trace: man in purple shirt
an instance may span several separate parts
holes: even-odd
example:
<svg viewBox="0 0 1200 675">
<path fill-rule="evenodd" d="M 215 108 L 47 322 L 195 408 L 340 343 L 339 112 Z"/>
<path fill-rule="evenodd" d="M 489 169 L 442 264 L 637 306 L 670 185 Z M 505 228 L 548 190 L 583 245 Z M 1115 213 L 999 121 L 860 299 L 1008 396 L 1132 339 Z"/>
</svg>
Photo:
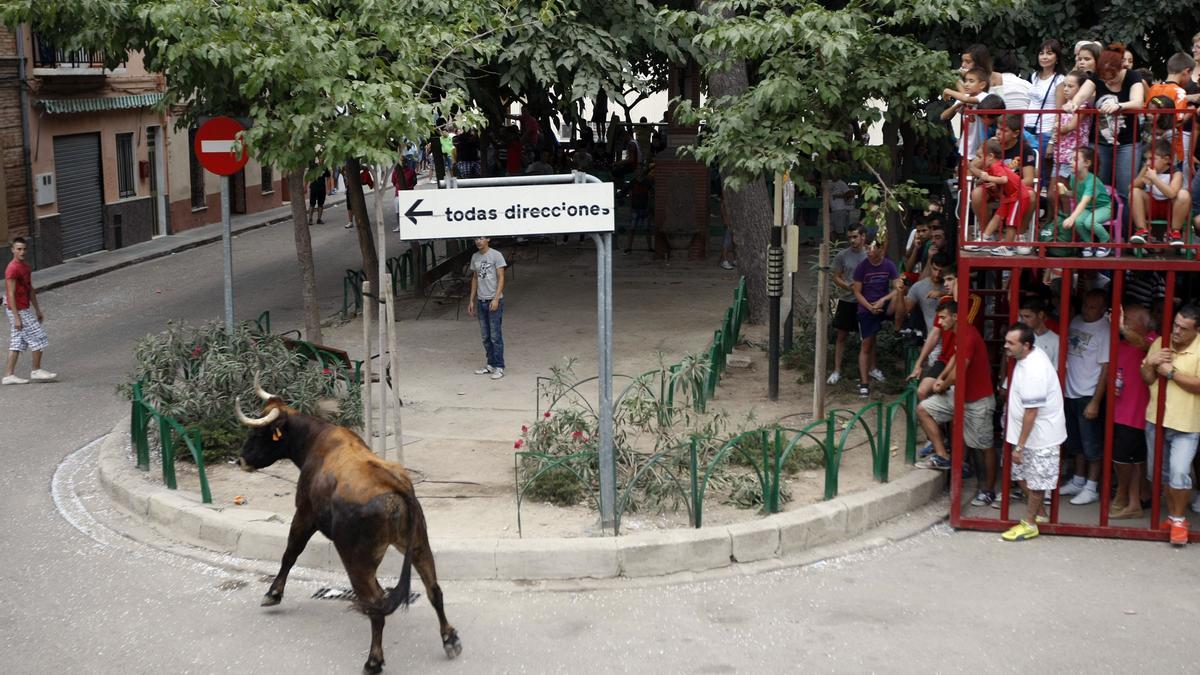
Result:
<svg viewBox="0 0 1200 675">
<path fill-rule="evenodd" d="M 903 291 L 903 281 L 895 264 L 884 256 L 884 248 L 876 239 L 874 233 L 867 236 L 868 257 L 854 271 L 852 288 L 858 305 L 858 317 L 861 345 L 858 359 L 860 376 L 859 395 L 864 398 L 870 396 L 869 380 L 884 381 L 884 375 L 876 366 L 876 335 L 881 329 L 885 318 L 892 316 Z"/>
</svg>

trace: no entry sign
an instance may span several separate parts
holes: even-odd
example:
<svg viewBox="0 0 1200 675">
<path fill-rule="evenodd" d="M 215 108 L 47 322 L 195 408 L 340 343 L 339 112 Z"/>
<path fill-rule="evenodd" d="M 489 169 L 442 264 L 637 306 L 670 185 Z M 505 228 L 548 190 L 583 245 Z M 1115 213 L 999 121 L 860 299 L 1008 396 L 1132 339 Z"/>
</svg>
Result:
<svg viewBox="0 0 1200 675">
<path fill-rule="evenodd" d="M 209 120 L 198 129 L 194 141 L 194 150 L 199 161 L 204 168 L 217 175 L 228 176 L 235 174 L 243 168 L 249 159 L 249 154 L 243 144 L 241 155 L 235 154 L 234 149 L 237 136 L 245 131 L 243 125 L 233 118 L 220 116 Z"/>
</svg>

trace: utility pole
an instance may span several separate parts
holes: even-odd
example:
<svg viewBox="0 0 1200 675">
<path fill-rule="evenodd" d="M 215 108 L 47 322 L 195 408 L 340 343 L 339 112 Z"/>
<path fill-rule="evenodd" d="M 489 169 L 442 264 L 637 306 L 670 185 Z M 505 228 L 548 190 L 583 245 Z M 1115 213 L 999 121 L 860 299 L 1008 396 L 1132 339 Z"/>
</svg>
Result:
<svg viewBox="0 0 1200 675">
<path fill-rule="evenodd" d="M 774 214 L 767 263 L 767 293 L 769 300 L 768 394 L 771 401 L 778 400 L 779 382 L 781 297 L 783 289 L 784 260 L 782 242 L 783 194 L 788 182 L 786 174 L 779 173 L 775 175 Z"/>
</svg>

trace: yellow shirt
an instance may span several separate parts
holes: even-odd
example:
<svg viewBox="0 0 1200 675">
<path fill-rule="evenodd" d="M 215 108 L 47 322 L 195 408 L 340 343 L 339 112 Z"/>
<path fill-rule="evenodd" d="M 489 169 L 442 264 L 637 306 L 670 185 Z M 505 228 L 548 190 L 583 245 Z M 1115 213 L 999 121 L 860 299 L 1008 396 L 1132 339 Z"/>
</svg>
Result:
<svg viewBox="0 0 1200 675">
<path fill-rule="evenodd" d="M 1182 432 L 1200 432 L 1200 395 L 1187 392 L 1173 381 L 1167 381 L 1166 386 L 1167 393 L 1163 421 L 1163 427 Z M 1200 376 L 1200 336 L 1184 350 L 1175 352 L 1172 362 L 1177 372 L 1195 377 Z M 1157 382 L 1149 387 L 1150 398 L 1146 413 L 1147 423 L 1155 424 L 1157 416 L 1157 399 L 1159 387 Z M 1159 337 L 1153 342 L 1148 351 L 1147 358 L 1161 349 L 1163 338 Z"/>
</svg>

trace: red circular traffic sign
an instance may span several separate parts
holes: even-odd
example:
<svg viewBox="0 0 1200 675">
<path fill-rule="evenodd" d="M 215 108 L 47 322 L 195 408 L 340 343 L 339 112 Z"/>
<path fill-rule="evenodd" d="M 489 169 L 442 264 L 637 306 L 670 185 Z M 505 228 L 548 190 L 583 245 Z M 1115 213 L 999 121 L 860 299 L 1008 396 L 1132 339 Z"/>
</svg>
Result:
<svg viewBox="0 0 1200 675">
<path fill-rule="evenodd" d="M 244 167 L 250 157 L 247 148 L 243 145 L 240 156 L 233 151 L 237 136 L 246 130 L 237 120 L 226 116 L 218 116 L 207 121 L 197 130 L 194 140 L 194 151 L 199 161 L 204 168 L 217 175 L 228 176 L 236 173 Z"/>
</svg>

